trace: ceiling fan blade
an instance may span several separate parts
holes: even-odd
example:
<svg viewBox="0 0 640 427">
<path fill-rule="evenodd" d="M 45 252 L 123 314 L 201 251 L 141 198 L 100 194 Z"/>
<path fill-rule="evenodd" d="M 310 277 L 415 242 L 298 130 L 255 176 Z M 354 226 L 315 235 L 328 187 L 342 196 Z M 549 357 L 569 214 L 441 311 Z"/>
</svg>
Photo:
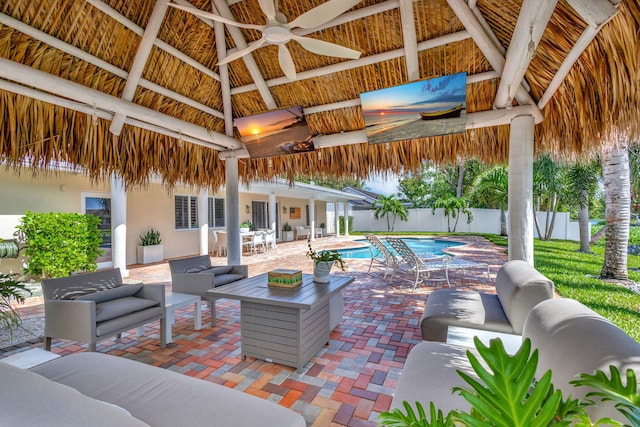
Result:
<svg viewBox="0 0 640 427">
<path fill-rule="evenodd" d="M 169 6 L 186 11 L 200 17 L 224 23 L 225 24 L 242 28 L 253 29 L 260 31 L 264 29 L 263 25 L 248 24 L 242 23 L 237 22 L 209 12 L 203 11 L 194 7 L 185 6 L 173 3 L 169 3 Z"/>
<path fill-rule="evenodd" d="M 256 41 L 251 43 L 248 47 L 244 49 L 238 50 L 219 61 L 217 65 L 226 64 L 235 60 L 259 48 L 266 42 L 266 38 L 262 36 L 262 38 Z"/>
<path fill-rule="evenodd" d="M 275 21 L 275 18 L 276 12 L 274 4 L 274 0 L 258 0 L 261 9 L 265 15 L 266 15 L 269 22 L 274 21 Z"/>
<path fill-rule="evenodd" d="M 322 55 L 352 59 L 357 59 L 361 56 L 361 52 L 339 45 L 307 37 L 297 36 L 292 34 L 291 38 L 301 44 L 302 47 L 314 53 Z"/>
<path fill-rule="evenodd" d="M 352 7 L 361 2 L 361 0 L 330 0 L 304 13 L 289 23 L 290 28 L 298 27 L 306 29 L 317 27 L 335 18 Z"/>
<path fill-rule="evenodd" d="M 283 45 L 278 45 L 278 57 L 280 66 L 288 80 L 295 81 L 297 77 L 296 73 L 295 66 L 290 53 L 288 49 Z"/>
</svg>

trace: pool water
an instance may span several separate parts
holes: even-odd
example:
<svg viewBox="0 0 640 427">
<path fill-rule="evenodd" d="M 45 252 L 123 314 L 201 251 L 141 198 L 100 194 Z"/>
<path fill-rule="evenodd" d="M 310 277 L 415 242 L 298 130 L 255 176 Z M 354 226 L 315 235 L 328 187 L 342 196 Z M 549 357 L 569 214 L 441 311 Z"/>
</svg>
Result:
<svg viewBox="0 0 640 427">
<path fill-rule="evenodd" d="M 466 243 L 420 238 L 401 238 L 413 251 L 415 253 L 420 256 L 431 255 L 443 255 L 446 248 L 464 245 Z M 341 249 L 336 250 L 345 258 L 370 259 L 372 256 L 372 250 L 374 256 L 378 256 L 378 251 L 370 245 L 367 240 L 356 240 L 356 242 L 365 243 L 367 246 L 357 248 Z M 392 253 L 396 253 L 386 242 L 384 238 L 382 238 L 383 243 L 389 248 Z"/>
</svg>

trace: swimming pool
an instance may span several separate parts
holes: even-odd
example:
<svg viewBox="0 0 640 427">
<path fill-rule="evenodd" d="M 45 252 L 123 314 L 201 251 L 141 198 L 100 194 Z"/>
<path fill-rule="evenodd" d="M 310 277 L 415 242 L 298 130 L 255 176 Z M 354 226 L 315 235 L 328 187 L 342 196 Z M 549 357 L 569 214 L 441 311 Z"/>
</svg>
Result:
<svg viewBox="0 0 640 427">
<path fill-rule="evenodd" d="M 409 238 L 405 237 L 401 238 L 416 254 L 421 255 L 433 254 L 436 255 L 443 255 L 445 248 L 464 245 L 466 243 L 422 238 Z M 367 246 L 356 248 L 340 249 L 336 250 L 345 258 L 369 259 L 372 255 L 372 250 L 374 255 L 378 255 L 378 251 L 369 244 L 367 240 L 355 240 L 358 242 L 366 244 Z M 384 238 L 381 239 L 394 254 L 396 252 L 385 242 Z"/>
</svg>

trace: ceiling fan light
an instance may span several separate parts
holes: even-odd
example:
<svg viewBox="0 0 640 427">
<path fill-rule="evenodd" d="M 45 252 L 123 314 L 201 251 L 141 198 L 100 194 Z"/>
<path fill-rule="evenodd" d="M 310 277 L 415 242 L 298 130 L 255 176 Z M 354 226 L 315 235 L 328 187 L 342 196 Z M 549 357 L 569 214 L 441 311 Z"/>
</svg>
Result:
<svg viewBox="0 0 640 427">
<path fill-rule="evenodd" d="M 276 44 L 280 45 L 285 44 L 291 40 L 291 35 L 290 31 L 286 28 L 278 25 L 271 25 L 273 26 L 268 26 L 264 29 L 263 34 L 264 38 L 271 44 Z"/>
</svg>

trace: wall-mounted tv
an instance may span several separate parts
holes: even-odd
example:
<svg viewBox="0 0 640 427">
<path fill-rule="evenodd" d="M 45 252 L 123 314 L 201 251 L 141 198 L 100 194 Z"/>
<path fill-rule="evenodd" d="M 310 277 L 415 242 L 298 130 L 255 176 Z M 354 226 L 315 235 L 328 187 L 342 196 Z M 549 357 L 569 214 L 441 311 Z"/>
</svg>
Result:
<svg viewBox="0 0 640 427">
<path fill-rule="evenodd" d="M 235 119 L 234 124 L 237 128 L 242 141 L 245 145 L 251 158 L 260 158 L 314 151 L 314 147 L 311 133 L 305 119 L 302 107 L 297 106 L 284 109 L 271 111 L 251 116 Z"/>
<path fill-rule="evenodd" d="M 465 132 L 466 126 L 466 73 L 459 73 L 426 80 L 418 81 L 402 85 L 369 92 L 360 93 L 361 104 L 365 123 L 368 142 L 372 144 L 382 143 L 455 133 Z"/>
</svg>

